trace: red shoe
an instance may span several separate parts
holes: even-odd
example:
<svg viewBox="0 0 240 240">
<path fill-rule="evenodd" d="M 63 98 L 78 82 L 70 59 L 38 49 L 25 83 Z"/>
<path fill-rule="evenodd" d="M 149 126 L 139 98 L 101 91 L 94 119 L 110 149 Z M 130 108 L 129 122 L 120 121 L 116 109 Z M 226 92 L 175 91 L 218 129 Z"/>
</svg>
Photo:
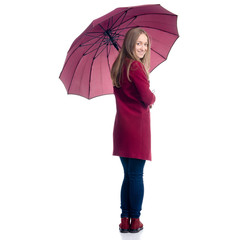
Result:
<svg viewBox="0 0 240 240">
<path fill-rule="evenodd" d="M 134 233 L 136 233 L 142 230 L 143 230 L 143 225 L 140 221 L 139 218 L 132 218 L 131 220 L 131 224 L 129 232 Z"/>
<path fill-rule="evenodd" d="M 119 229 L 121 233 L 125 233 L 129 232 L 130 226 L 130 218 L 121 218 L 121 224 L 119 224 Z"/>
</svg>

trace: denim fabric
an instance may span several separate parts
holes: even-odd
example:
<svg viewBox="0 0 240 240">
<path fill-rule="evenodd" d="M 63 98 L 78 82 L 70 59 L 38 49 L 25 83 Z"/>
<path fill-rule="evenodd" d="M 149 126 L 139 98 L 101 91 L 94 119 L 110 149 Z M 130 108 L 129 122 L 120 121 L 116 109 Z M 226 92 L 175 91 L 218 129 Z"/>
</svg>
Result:
<svg viewBox="0 0 240 240">
<path fill-rule="evenodd" d="M 121 190 L 121 207 L 122 211 L 121 218 L 125 217 L 134 218 L 139 218 L 140 216 L 140 212 L 142 208 L 142 205 L 144 193 L 143 172 L 144 167 L 146 160 L 144 160 L 129 158 L 120 157 L 122 165 L 123 165 L 124 173 L 124 177 Z"/>
</svg>

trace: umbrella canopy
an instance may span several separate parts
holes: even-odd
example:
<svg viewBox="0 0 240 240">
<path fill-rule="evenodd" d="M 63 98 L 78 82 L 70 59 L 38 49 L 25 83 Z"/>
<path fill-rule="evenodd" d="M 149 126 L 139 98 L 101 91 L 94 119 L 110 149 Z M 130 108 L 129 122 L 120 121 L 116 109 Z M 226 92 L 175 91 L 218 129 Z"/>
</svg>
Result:
<svg viewBox="0 0 240 240">
<path fill-rule="evenodd" d="M 113 93 L 113 87 L 110 75 L 111 67 L 116 58 L 123 43 L 124 37 L 128 30 L 135 27 L 142 27 L 148 34 L 151 41 L 151 53 L 150 72 L 157 66 L 167 59 L 170 50 L 175 41 L 179 37 L 177 27 L 177 15 L 170 12 L 158 4 L 146 5 L 118 8 L 107 14 L 93 21 L 84 32 L 75 39 L 68 52 L 60 77 L 66 89 L 68 94 L 74 94 L 82 96 L 89 99 L 102 95 Z"/>
</svg>

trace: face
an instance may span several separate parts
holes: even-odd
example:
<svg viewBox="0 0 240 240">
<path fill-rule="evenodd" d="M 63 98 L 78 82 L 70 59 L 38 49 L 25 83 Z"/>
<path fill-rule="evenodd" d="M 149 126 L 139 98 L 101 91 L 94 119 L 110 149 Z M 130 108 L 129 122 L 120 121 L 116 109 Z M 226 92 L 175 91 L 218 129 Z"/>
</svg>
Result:
<svg viewBox="0 0 240 240">
<path fill-rule="evenodd" d="M 147 36 L 143 33 L 142 33 L 137 40 L 135 47 L 135 53 L 138 58 L 142 59 L 144 56 L 148 48 L 148 40 Z"/>
</svg>

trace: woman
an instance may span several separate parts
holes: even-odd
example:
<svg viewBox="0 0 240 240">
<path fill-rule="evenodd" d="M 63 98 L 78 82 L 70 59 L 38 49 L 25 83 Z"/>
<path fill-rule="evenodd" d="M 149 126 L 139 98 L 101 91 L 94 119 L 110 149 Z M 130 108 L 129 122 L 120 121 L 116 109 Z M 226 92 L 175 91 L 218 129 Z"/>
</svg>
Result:
<svg viewBox="0 0 240 240">
<path fill-rule="evenodd" d="M 121 190 L 121 209 L 122 209 L 120 229 L 121 232 L 138 232 L 143 229 L 143 225 L 139 220 L 142 204 L 144 192 L 143 177 L 143 171 L 146 160 L 151 160 L 150 108 L 155 101 L 155 97 L 149 88 L 148 71 L 150 64 L 150 42 L 149 37 L 143 29 L 139 28 L 135 28 L 128 31 L 125 36 L 122 48 L 111 69 L 111 77 L 113 81 L 117 110 L 114 127 L 113 136 L 113 155 L 119 156 L 124 170 L 124 178 Z"/>
</svg>

